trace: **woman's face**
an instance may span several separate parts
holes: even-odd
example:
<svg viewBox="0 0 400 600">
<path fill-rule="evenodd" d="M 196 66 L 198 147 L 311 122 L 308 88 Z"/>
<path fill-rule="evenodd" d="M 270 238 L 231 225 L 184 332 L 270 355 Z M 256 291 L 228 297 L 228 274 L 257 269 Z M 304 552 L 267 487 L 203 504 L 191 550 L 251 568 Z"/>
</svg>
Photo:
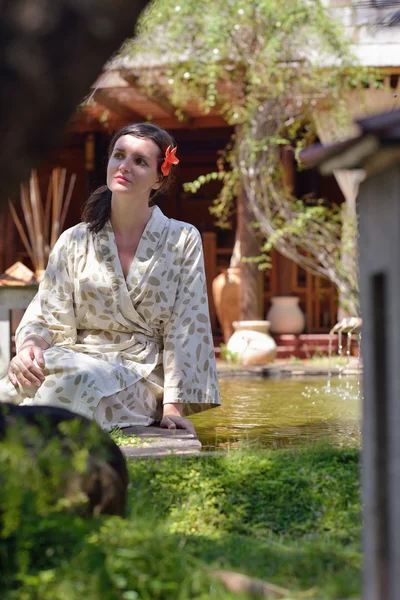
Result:
<svg viewBox="0 0 400 600">
<path fill-rule="evenodd" d="M 107 166 L 107 186 L 114 194 L 149 198 L 151 191 L 160 187 L 163 177 L 158 171 L 158 161 L 160 154 L 159 148 L 152 140 L 144 138 L 138 138 L 128 134 L 120 137 L 116 142 Z"/>
</svg>

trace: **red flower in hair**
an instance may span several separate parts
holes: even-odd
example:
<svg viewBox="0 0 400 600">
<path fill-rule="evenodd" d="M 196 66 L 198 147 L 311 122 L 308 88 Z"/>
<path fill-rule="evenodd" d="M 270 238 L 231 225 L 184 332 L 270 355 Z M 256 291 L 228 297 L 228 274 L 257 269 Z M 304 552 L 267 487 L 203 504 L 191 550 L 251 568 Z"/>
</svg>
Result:
<svg viewBox="0 0 400 600">
<path fill-rule="evenodd" d="M 165 157 L 164 161 L 161 166 L 161 170 L 164 176 L 168 175 L 170 171 L 171 165 L 175 165 L 179 164 L 179 159 L 175 156 L 177 148 L 176 147 L 171 150 L 171 146 L 168 146 L 165 153 Z"/>
</svg>

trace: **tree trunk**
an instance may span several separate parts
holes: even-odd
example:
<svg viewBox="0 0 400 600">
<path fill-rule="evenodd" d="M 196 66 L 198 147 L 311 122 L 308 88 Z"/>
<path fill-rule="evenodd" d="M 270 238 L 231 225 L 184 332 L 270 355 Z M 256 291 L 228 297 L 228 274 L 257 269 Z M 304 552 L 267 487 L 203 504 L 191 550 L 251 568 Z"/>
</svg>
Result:
<svg viewBox="0 0 400 600">
<path fill-rule="evenodd" d="M 148 0 L 89 0 L 78 2 L 67 0 L 3 0 L 0 4 L 0 124 L 3 150 L 0 154 L 0 176 L 1 186 L 0 207 L 6 205 L 8 196 L 19 195 L 19 183 L 29 178 L 30 170 L 44 160 L 49 152 L 61 144 L 65 126 L 79 103 L 88 92 L 104 64 L 120 46 L 125 38 L 133 34 L 138 16 L 144 7 L 148 4 Z"/>
<path fill-rule="evenodd" d="M 291 275 L 292 277 L 292 269 L 293 261 L 277 251 L 275 267 L 277 274 L 277 287 L 276 294 L 282 296 L 287 296 L 293 294 Z M 287 145 L 280 148 L 280 155 L 282 167 L 282 174 L 284 182 L 291 194 L 295 194 L 296 175 L 294 157 L 294 147 Z"/>
<path fill-rule="evenodd" d="M 263 319 L 263 276 L 255 263 L 249 263 L 240 261 L 241 276 L 240 299 L 240 320 L 254 320 Z M 260 254 L 259 244 L 257 240 L 256 231 L 251 224 L 254 220 L 254 216 L 252 212 L 247 198 L 243 189 L 241 189 L 237 198 L 238 215 L 237 236 L 240 243 L 240 256 L 245 258 L 257 256 Z"/>
</svg>

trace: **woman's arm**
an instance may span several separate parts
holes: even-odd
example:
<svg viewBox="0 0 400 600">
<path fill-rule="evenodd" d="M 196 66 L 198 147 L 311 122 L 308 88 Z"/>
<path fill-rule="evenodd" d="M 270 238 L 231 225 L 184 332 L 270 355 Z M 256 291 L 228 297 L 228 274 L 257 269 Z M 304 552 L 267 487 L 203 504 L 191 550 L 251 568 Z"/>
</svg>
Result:
<svg viewBox="0 0 400 600">
<path fill-rule="evenodd" d="M 19 349 L 17 354 L 10 362 L 8 370 L 8 376 L 11 382 L 15 385 L 19 382 L 22 386 L 26 386 L 30 387 L 32 384 L 39 388 L 45 378 L 44 371 L 45 363 L 43 355 L 43 351 L 49 347 L 49 344 L 39 336 L 32 335 L 25 340 Z"/>
<path fill-rule="evenodd" d="M 45 377 L 44 372 L 45 364 L 43 351 L 55 344 L 63 344 L 74 343 L 76 336 L 76 326 L 72 295 L 72 284 L 68 267 L 69 252 L 68 247 L 69 234 L 65 231 L 57 241 L 50 255 L 45 275 L 39 286 L 38 292 L 26 311 L 16 332 L 16 343 L 17 355 L 9 362 L 8 377 L 15 386 L 19 383 L 24 386 L 34 385 L 38 387 L 43 383 Z"/>
<path fill-rule="evenodd" d="M 71 230 L 65 232 L 60 236 L 51 252 L 44 277 L 39 286 L 38 292 L 26 311 L 16 332 L 16 343 L 17 353 L 21 350 L 27 340 L 33 339 L 38 341 L 38 346 L 44 349 L 55 344 L 73 344 L 76 340 L 76 322 L 73 301 L 73 282 L 69 267 L 69 262 L 71 251 L 69 240 Z M 42 347 L 43 343 L 48 343 L 47 347 Z"/>
<path fill-rule="evenodd" d="M 213 341 L 208 310 L 207 293 L 201 237 L 197 229 L 193 228 L 188 233 L 181 259 L 178 286 L 170 318 L 164 326 L 163 337 L 164 344 L 163 355 L 164 379 L 164 416 L 174 420 L 181 419 L 184 427 L 193 432 L 191 424 L 184 416 L 220 404 Z"/>
<path fill-rule="evenodd" d="M 20 351 L 26 347 L 32 346 L 36 346 L 40 348 L 41 350 L 45 350 L 50 347 L 50 343 L 49 345 L 44 339 L 37 335 L 32 335 L 28 337 L 27 337 L 20 347 Z"/>
</svg>

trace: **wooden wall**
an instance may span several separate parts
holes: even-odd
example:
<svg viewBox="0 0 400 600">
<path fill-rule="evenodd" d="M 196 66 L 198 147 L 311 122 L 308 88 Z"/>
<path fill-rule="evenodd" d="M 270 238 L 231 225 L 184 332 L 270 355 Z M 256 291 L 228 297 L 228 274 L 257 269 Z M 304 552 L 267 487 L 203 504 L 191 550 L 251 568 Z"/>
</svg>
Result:
<svg viewBox="0 0 400 600">
<path fill-rule="evenodd" d="M 234 242 L 237 215 L 232 216 L 232 229 L 223 231 L 215 226 L 215 220 L 209 211 L 209 207 L 218 194 L 222 185 L 217 180 L 205 185 L 194 194 L 184 191 L 183 184 L 215 170 L 219 153 L 229 141 L 232 131 L 228 128 L 209 129 L 184 129 L 170 130 L 177 141 L 180 164 L 175 181 L 167 196 L 160 198 L 157 202 L 167 216 L 192 223 L 200 230 L 206 245 L 206 267 L 210 292 L 212 279 L 224 268 L 228 266 Z M 46 194 L 48 178 L 53 166 L 67 167 L 67 177 L 76 172 L 77 179 L 65 228 L 70 227 L 79 222 L 82 205 L 92 190 L 106 182 L 107 148 L 111 136 L 103 132 L 67 134 L 62 149 L 52 154 L 49 159 L 39 170 L 39 177 L 42 194 Z M 274 252 L 272 271 L 267 271 L 264 276 L 264 314 L 268 310 L 271 296 L 284 293 L 300 295 L 300 306 L 306 314 L 308 332 L 328 331 L 336 312 L 336 292 L 329 282 L 311 277 L 293 263 Z M 333 202 L 342 202 L 343 198 L 334 178 L 323 178 L 314 170 L 295 172 L 294 184 L 297 195 L 311 193 L 317 198 L 322 196 Z M 0 273 L 17 260 L 31 266 L 10 218 L 4 213 L 0 218 Z M 85 148 L 89 134 L 94 145 L 94 159 L 92 165 L 88 164 Z M 210 305 L 214 332 L 218 332 L 219 328 L 214 309 Z"/>
</svg>

